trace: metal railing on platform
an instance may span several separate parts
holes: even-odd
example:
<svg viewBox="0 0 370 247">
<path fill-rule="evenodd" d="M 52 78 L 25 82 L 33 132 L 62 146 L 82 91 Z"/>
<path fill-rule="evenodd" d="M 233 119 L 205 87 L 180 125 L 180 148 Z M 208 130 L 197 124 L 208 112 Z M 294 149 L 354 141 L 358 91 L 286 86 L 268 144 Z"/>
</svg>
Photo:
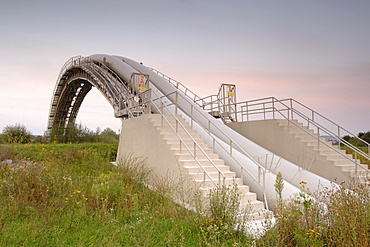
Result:
<svg viewBox="0 0 370 247">
<path fill-rule="evenodd" d="M 370 144 L 356 136 L 347 130 L 317 112 L 297 101 L 293 99 L 287 99 L 279 100 L 273 97 L 269 97 L 260 99 L 236 103 L 237 111 L 234 113 L 237 114 L 239 122 L 256 120 L 277 119 L 284 119 L 288 121 L 288 124 L 291 124 L 297 127 L 316 140 L 318 144 L 318 148 L 324 146 L 333 150 L 344 158 L 355 164 L 356 173 L 359 170 L 364 170 L 363 166 L 359 166 L 358 158 L 361 156 L 365 159 L 370 160 L 370 156 L 366 153 L 341 137 L 341 135 L 346 134 L 356 139 L 365 146 L 366 146 L 370 154 Z M 342 145 L 353 151 L 354 159 L 351 159 L 347 156 L 339 151 Z M 321 139 L 324 136 L 330 137 L 336 144 L 337 149 L 332 145 Z M 305 128 L 297 122 L 306 124 L 307 128 Z M 314 133 L 308 130 L 313 127 Z"/>
</svg>

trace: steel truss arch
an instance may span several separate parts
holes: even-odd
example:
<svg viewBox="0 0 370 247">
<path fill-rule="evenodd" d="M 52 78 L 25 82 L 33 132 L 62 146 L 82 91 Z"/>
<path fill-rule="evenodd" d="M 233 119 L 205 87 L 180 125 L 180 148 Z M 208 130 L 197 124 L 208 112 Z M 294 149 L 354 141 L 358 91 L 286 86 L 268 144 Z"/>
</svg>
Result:
<svg viewBox="0 0 370 247">
<path fill-rule="evenodd" d="M 128 82 L 123 80 L 103 62 L 98 61 L 88 57 L 77 56 L 71 58 L 65 63 L 60 72 L 54 90 L 53 97 L 51 101 L 47 131 L 50 137 L 66 135 L 65 134 L 68 127 L 74 126 L 76 117 L 83 101 L 85 97 L 92 87 L 96 87 L 108 101 L 116 112 L 127 106 L 127 99 L 133 98 L 133 91 L 128 86 Z"/>
</svg>

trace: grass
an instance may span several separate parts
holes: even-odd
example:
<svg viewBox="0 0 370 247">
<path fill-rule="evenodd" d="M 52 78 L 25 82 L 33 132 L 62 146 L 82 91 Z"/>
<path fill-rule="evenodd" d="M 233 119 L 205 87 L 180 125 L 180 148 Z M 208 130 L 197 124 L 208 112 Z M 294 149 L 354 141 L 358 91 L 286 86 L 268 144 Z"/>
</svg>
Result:
<svg viewBox="0 0 370 247">
<path fill-rule="evenodd" d="M 301 192 L 292 200 L 279 200 L 275 212 L 277 223 L 264 237 L 258 240 L 257 245 L 262 246 L 349 246 L 357 247 L 360 246 L 370 246 L 370 192 L 369 188 L 370 184 L 357 187 L 352 190 L 348 190 L 343 183 L 340 189 L 325 188 L 319 193 L 311 193 L 306 187 L 307 182 L 301 181 Z M 275 187 L 280 185 L 276 182 Z"/>
<path fill-rule="evenodd" d="M 275 212 L 276 224 L 259 239 L 250 238 L 239 231 L 235 231 L 230 223 L 234 221 L 233 210 L 224 205 L 234 205 L 233 200 L 239 195 L 232 188 L 228 190 L 215 190 L 210 202 L 211 217 L 206 217 L 202 214 L 187 210 L 171 200 L 167 188 L 149 189 L 144 185 L 151 173 L 144 160 L 130 157 L 114 167 L 110 162 L 115 160 L 117 146 L 108 144 L 14 144 L 0 146 L 0 160 L 12 159 L 15 164 L 0 165 L 0 246 L 253 246 L 370 246 L 370 210 L 369 187 L 357 187 L 352 192 L 343 187 L 339 190 L 324 188 L 322 193 L 311 193 L 303 180 L 301 184 L 301 193 L 291 200 L 285 200 L 280 197 L 284 188 L 283 181 L 277 180 L 275 184 L 277 196 Z M 166 186 L 168 181 L 162 181 L 156 187 Z"/>
<path fill-rule="evenodd" d="M 251 240 L 239 232 L 232 231 L 225 235 L 221 228 L 209 228 L 213 223 L 205 217 L 185 209 L 160 193 L 148 189 L 144 184 L 150 172 L 143 160 L 130 158 L 126 160 L 117 167 L 112 165 L 117 148 L 115 145 L 97 144 L 36 144 L 18 145 L 14 144 L 0 147 L 1 160 L 12 159 L 17 165 L 2 165 L 0 171 L 0 246 L 180 246 L 241 246 Z"/>
</svg>

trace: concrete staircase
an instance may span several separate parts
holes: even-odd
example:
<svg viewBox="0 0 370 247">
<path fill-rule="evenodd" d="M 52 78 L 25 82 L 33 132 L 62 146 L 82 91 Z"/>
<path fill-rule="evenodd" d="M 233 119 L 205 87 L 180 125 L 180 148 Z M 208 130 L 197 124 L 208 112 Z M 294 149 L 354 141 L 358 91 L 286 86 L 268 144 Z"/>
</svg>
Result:
<svg viewBox="0 0 370 247">
<path fill-rule="evenodd" d="M 299 145 L 303 144 L 306 148 L 306 152 L 314 154 L 316 156 L 316 160 L 320 161 L 322 166 L 330 166 L 334 169 L 339 168 L 348 182 L 362 183 L 366 183 L 370 177 L 370 172 L 367 165 L 361 164 L 359 159 L 355 160 L 351 154 L 346 154 L 346 150 L 341 150 L 339 145 L 333 145 L 333 142 L 328 141 L 323 137 L 319 137 L 320 143 L 317 138 L 317 133 L 295 120 L 290 123 L 286 120 L 279 119 L 281 120 L 275 120 L 280 128 L 289 135 L 291 140 L 296 144 Z M 357 170 L 355 162 L 357 164 Z"/>
<path fill-rule="evenodd" d="M 240 211 L 248 211 L 250 214 L 250 219 L 259 220 L 271 217 L 270 211 L 266 210 L 263 202 L 257 200 L 257 195 L 249 190 L 249 186 L 243 184 L 241 178 L 237 178 L 235 172 L 230 171 L 230 167 L 226 165 L 224 160 L 220 159 L 219 155 L 214 153 L 196 131 L 192 129 L 186 121 L 179 116 L 176 116 L 179 122 L 171 115 L 165 115 L 166 120 L 159 114 L 153 114 L 148 117 L 150 122 L 169 146 L 169 148 L 175 157 L 179 165 L 187 171 L 188 178 L 193 181 L 195 185 L 200 191 L 202 196 L 206 198 L 212 189 L 223 184 L 231 186 L 236 185 L 241 194 Z M 175 131 L 177 126 L 177 134 Z"/>
<path fill-rule="evenodd" d="M 366 183 L 370 177 L 370 172 L 366 165 L 361 164 L 357 159 L 357 171 L 355 161 L 351 155 L 345 153 L 345 150 L 340 150 L 338 145 L 334 145 L 330 142 L 327 142 L 325 138 L 320 137 L 320 143 L 317 138 L 317 133 L 295 120 L 289 122 L 284 119 L 270 119 L 266 120 L 261 120 L 241 122 L 228 123 L 228 126 L 246 137 L 252 141 L 285 159 L 301 167 L 327 179 L 339 183 L 344 181 L 353 184 Z"/>
</svg>

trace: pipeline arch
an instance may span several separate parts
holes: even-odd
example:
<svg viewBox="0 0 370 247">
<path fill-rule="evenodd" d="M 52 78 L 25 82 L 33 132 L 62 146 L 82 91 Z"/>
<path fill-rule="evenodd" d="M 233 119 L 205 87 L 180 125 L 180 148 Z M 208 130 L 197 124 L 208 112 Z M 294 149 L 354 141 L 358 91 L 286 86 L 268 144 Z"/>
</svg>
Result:
<svg viewBox="0 0 370 247">
<path fill-rule="evenodd" d="M 167 104 L 179 109 L 181 116 L 190 118 L 195 124 L 196 130 L 203 133 L 206 141 L 210 146 L 214 145 L 215 138 L 220 144 L 220 149 L 226 147 L 223 152 L 223 159 L 231 164 L 236 160 L 243 166 L 242 170 L 236 167 L 240 174 L 247 170 L 258 173 L 258 178 L 251 177 L 251 188 L 261 194 L 267 191 L 267 198 L 273 198 L 274 190 L 274 183 L 278 169 L 272 171 L 255 161 L 253 157 L 265 157 L 269 155 L 277 158 L 272 163 L 284 171 L 286 184 L 285 190 L 289 195 L 299 191 L 300 181 L 304 180 L 314 185 L 320 184 L 330 187 L 332 182 L 310 172 L 298 169 L 296 165 L 286 160 L 280 158 L 231 129 L 221 121 L 217 120 L 196 103 L 199 98 L 189 96 L 187 87 L 183 92 L 178 83 L 172 83 L 170 77 L 168 80 L 153 70 L 125 57 L 98 54 L 87 57 L 74 57 L 67 61 L 61 70 L 56 83 L 50 108 L 48 127 L 50 135 L 64 135 L 68 127 L 73 125 L 82 101 L 93 86 L 100 91 L 112 106 L 116 117 L 124 118 L 131 117 L 131 109 L 134 109 L 138 97 L 140 107 L 145 106 L 151 113 L 151 104 L 155 105 L 154 101 L 159 102 L 162 106 Z M 266 170 L 263 174 L 266 184 L 259 186 L 260 170 Z M 143 103 L 143 95 L 148 91 L 149 93 L 147 104 Z M 145 85 L 141 84 L 142 78 Z"/>
</svg>

